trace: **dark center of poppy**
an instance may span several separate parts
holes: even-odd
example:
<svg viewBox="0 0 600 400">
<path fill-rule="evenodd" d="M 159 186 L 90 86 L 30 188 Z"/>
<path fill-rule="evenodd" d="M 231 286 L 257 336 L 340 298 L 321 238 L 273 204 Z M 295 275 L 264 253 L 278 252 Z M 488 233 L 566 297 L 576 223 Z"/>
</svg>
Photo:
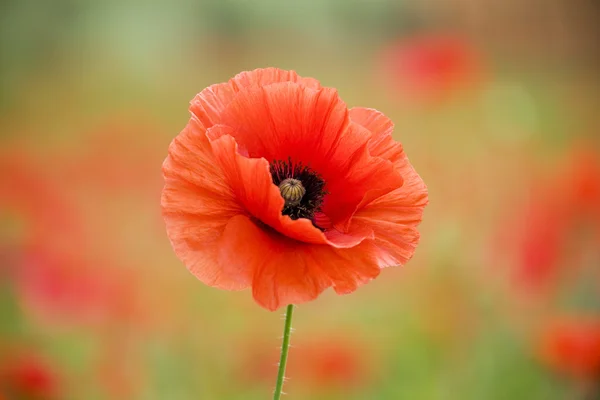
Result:
<svg viewBox="0 0 600 400">
<path fill-rule="evenodd" d="M 324 191 L 325 183 L 319 174 L 310 168 L 299 163 L 295 163 L 289 158 L 287 161 L 275 160 L 270 165 L 270 170 L 272 177 L 273 183 L 278 186 L 285 203 L 282 214 L 290 216 L 292 219 L 305 218 L 312 220 L 316 212 L 320 211 L 321 206 L 326 192 Z"/>
</svg>

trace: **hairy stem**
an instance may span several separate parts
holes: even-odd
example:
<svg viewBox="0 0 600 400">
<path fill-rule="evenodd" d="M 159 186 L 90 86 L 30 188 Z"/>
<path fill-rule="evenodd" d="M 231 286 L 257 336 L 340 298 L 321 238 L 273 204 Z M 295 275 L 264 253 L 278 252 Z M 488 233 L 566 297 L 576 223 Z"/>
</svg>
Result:
<svg viewBox="0 0 600 400">
<path fill-rule="evenodd" d="M 285 377 L 285 373 L 289 349 L 290 338 L 291 332 L 291 325 L 293 310 L 294 308 L 293 303 L 287 306 L 285 318 L 283 337 L 283 341 L 281 349 L 281 353 L 278 372 L 277 380 L 273 400 L 279 400 L 281 396 Z"/>
</svg>

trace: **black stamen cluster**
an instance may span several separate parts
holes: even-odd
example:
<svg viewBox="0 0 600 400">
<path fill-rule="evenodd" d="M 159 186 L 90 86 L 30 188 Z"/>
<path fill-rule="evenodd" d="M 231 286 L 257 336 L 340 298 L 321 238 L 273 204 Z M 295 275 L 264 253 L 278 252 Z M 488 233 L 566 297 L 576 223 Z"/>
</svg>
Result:
<svg viewBox="0 0 600 400">
<path fill-rule="evenodd" d="M 325 182 L 319 174 L 310 168 L 299 163 L 293 163 L 290 158 L 286 161 L 278 160 L 271 162 L 270 167 L 273 183 L 278 186 L 286 179 L 291 178 L 299 180 L 306 191 L 299 204 L 295 205 L 285 205 L 281 214 L 290 216 L 292 219 L 305 218 L 312 220 L 316 212 L 320 211 L 324 196 L 328 193 L 324 191 Z"/>
</svg>

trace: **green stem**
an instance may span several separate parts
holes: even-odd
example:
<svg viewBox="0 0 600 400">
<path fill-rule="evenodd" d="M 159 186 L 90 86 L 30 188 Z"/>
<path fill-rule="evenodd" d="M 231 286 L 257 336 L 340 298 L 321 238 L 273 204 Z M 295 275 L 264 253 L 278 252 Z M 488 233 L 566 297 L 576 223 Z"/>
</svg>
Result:
<svg viewBox="0 0 600 400">
<path fill-rule="evenodd" d="M 277 379 L 273 400 L 279 400 L 281 396 L 282 392 L 286 367 L 287 360 L 288 356 L 290 339 L 291 331 L 291 324 L 293 311 L 294 307 L 293 304 L 287 305 L 285 320 L 282 346 Z"/>
</svg>

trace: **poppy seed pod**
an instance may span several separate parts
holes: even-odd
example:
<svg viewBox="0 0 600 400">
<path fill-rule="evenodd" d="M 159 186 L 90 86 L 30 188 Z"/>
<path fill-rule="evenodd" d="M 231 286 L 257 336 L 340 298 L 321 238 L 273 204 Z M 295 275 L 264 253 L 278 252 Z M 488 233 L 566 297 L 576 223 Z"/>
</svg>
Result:
<svg viewBox="0 0 600 400">
<path fill-rule="evenodd" d="M 286 178 L 279 186 L 280 192 L 285 201 L 285 206 L 294 206 L 299 205 L 301 201 L 306 192 L 305 188 L 303 186 L 301 181 L 293 178 Z"/>
</svg>

